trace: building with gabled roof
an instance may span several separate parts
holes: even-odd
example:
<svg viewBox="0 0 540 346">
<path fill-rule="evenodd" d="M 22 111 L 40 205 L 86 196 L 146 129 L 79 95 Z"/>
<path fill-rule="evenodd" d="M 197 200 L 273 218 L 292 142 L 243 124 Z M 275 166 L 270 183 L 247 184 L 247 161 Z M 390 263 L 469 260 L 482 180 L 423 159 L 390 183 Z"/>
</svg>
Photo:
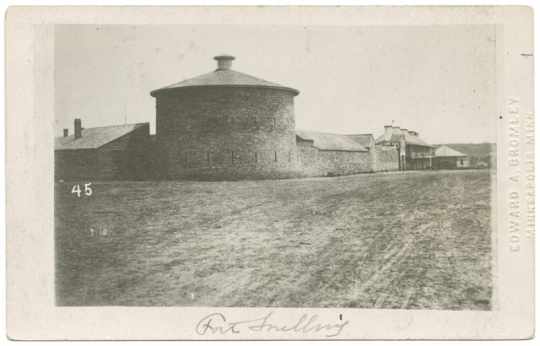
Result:
<svg viewBox="0 0 540 346">
<path fill-rule="evenodd" d="M 434 156 L 434 146 L 420 139 L 418 133 L 414 131 L 410 131 L 394 126 L 385 126 L 385 131 L 383 135 L 376 139 L 376 145 L 396 146 L 399 153 L 399 166 L 400 170 L 418 170 L 431 169 L 432 165 L 432 159 Z"/>
<path fill-rule="evenodd" d="M 470 168 L 470 160 L 469 156 L 458 151 L 443 145 L 435 149 L 435 157 L 433 160 L 433 169 L 451 169 Z"/>
<path fill-rule="evenodd" d="M 138 179 L 145 178 L 148 174 L 148 170 L 151 165 L 149 123 L 143 123 L 91 128 L 82 128 L 80 119 L 75 119 L 74 134 L 69 136 L 68 129 L 64 129 L 64 136 L 55 138 L 54 142 L 55 158 L 55 175 L 56 179 L 68 180 L 73 179 L 97 179 L 101 180 L 112 179 Z"/>
</svg>

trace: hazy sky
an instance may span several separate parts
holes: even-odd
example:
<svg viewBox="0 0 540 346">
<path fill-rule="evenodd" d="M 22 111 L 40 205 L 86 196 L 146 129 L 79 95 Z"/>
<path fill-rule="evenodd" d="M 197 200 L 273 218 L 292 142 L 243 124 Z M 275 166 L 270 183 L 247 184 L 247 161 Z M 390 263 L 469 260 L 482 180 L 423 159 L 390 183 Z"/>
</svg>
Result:
<svg viewBox="0 0 540 346">
<path fill-rule="evenodd" d="M 55 135 L 60 136 L 64 127 L 73 132 L 73 119 L 82 118 L 83 128 L 123 124 L 127 113 L 127 123 L 151 122 L 151 132 L 155 133 L 155 99 L 150 96 L 150 91 L 215 70 L 217 65 L 213 57 L 225 53 L 237 56 L 232 68 L 237 71 L 299 90 L 300 94 L 295 99 L 296 127 L 300 129 L 338 133 L 372 133 L 376 138 L 384 132 L 384 124 L 398 126 L 419 132 L 421 138 L 433 144 L 456 142 L 475 143 L 496 140 L 495 25 L 417 26 L 306 26 L 107 26 L 59 25 L 55 32 Z"/>
</svg>

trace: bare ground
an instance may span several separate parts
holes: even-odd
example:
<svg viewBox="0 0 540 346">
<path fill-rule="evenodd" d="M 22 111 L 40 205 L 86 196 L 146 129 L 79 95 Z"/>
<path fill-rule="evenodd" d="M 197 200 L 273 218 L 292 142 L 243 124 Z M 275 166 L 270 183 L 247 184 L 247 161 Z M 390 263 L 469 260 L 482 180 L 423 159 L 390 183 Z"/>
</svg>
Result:
<svg viewBox="0 0 540 346">
<path fill-rule="evenodd" d="M 57 183 L 55 207 L 56 289 L 57 305 L 199 306 L 270 307 L 338 307 L 363 308 L 491 310 L 491 264 L 490 189 L 491 177 L 489 171 L 448 171 L 444 172 L 403 172 L 294 180 L 227 182 L 92 182 L 93 195 L 88 197 L 70 193 L 74 184 L 87 182 Z"/>
</svg>

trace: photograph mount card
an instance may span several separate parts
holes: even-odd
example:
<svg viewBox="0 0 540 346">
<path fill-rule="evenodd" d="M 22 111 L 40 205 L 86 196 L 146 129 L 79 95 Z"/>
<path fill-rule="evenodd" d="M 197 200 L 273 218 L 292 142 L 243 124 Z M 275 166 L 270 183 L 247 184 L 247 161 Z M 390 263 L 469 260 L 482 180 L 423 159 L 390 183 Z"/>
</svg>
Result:
<svg viewBox="0 0 540 346">
<path fill-rule="evenodd" d="M 532 9 L 521 6 L 449 7 L 178 7 L 11 7 L 6 14 L 6 65 L 8 337 L 17 340 L 41 340 L 460 339 L 525 339 L 534 337 L 534 146 Z"/>
</svg>

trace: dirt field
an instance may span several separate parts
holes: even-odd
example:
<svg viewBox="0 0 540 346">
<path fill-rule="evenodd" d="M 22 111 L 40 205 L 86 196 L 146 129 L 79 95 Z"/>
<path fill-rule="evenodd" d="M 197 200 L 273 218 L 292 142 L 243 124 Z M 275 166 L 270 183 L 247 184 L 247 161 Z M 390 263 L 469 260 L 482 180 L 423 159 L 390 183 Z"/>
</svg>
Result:
<svg viewBox="0 0 540 346">
<path fill-rule="evenodd" d="M 214 306 L 252 307 L 334 307 L 367 308 L 488 310 L 491 306 L 491 276 L 490 173 L 486 171 L 441 171 L 437 172 L 402 172 L 294 180 L 247 182 L 132 182 L 92 183 L 93 195 L 79 197 L 71 192 L 74 184 L 87 182 L 57 183 L 55 207 L 56 291 L 58 305 Z"/>
</svg>

